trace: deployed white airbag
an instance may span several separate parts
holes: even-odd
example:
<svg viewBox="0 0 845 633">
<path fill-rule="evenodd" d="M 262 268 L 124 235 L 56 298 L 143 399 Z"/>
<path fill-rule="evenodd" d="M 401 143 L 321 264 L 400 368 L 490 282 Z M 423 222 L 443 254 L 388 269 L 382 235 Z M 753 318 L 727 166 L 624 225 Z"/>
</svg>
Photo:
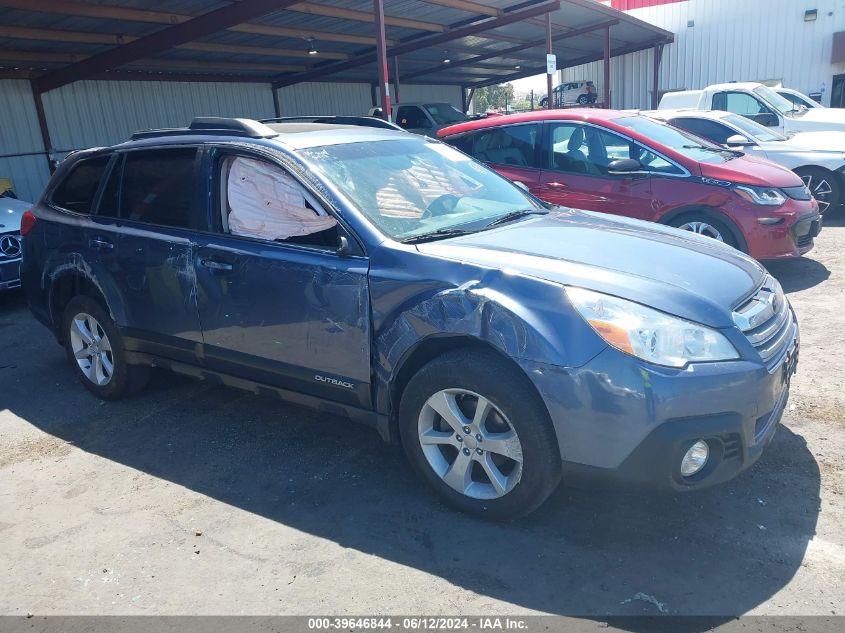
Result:
<svg viewBox="0 0 845 633">
<path fill-rule="evenodd" d="M 336 220 L 331 216 L 307 207 L 301 186 L 293 179 L 276 166 L 260 160 L 238 157 L 233 160 L 228 174 L 228 202 L 230 209 L 228 220 L 229 229 L 232 234 L 269 240 L 284 239 L 294 236 L 305 236 L 332 228 L 336 225 Z"/>
</svg>

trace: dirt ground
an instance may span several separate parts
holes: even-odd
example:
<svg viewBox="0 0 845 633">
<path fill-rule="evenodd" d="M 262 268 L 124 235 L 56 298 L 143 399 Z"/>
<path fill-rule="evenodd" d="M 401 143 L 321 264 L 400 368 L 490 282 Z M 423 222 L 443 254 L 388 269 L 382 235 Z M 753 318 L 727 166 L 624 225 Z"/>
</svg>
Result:
<svg viewBox="0 0 845 633">
<path fill-rule="evenodd" d="M 453 512 L 440 505 L 412 475 L 398 451 L 383 445 L 372 430 L 270 400 L 161 373 L 141 396 L 116 403 L 100 403 L 78 384 L 51 335 L 29 316 L 20 293 L 0 295 L 0 614 L 515 614 L 544 613 L 589 616 L 669 613 L 730 616 L 739 614 L 826 615 L 845 613 L 845 255 L 845 218 L 831 220 L 807 258 L 771 266 L 793 302 L 802 327 L 802 356 L 783 424 L 761 462 L 730 484 L 693 494 L 664 497 L 615 490 L 562 487 L 536 515 L 512 524 L 485 523 Z"/>
</svg>

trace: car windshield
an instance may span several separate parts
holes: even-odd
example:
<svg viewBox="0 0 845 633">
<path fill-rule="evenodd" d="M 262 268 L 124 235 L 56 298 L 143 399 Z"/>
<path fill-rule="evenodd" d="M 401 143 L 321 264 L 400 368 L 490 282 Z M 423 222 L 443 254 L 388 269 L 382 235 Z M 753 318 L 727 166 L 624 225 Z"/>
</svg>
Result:
<svg viewBox="0 0 845 633">
<path fill-rule="evenodd" d="M 486 229 L 498 219 L 515 214 L 545 212 L 544 208 L 533 198 L 499 175 L 462 153 L 438 141 L 410 137 L 393 140 L 332 145 L 300 150 L 300 154 L 318 171 L 331 182 L 374 224 L 384 233 L 396 240 L 407 240 L 430 235 L 434 237 Z"/>
<path fill-rule="evenodd" d="M 739 153 L 735 151 L 726 149 L 702 138 L 689 134 L 670 125 L 644 116 L 635 115 L 613 119 L 613 122 L 644 135 L 656 144 L 667 147 L 686 157 L 699 162 L 724 162 L 737 157 Z"/>
<path fill-rule="evenodd" d="M 466 121 L 470 118 L 453 105 L 444 103 L 430 103 L 423 106 L 435 121 L 439 125 L 444 125 Z"/>
<path fill-rule="evenodd" d="M 739 115 L 732 114 L 724 117 L 723 120 L 742 131 L 747 136 L 754 140 L 762 142 L 777 141 L 781 141 L 786 140 L 786 137 L 747 118 Z"/>
<path fill-rule="evenodd" d="M 802 108 L 788 100 L 773 90 L 765 86 L 759 86 L 753 89 L 753 92 L 768 104 L 782 114 L 793 114 L 806 112 L 806 108 Z"/>
</svg>

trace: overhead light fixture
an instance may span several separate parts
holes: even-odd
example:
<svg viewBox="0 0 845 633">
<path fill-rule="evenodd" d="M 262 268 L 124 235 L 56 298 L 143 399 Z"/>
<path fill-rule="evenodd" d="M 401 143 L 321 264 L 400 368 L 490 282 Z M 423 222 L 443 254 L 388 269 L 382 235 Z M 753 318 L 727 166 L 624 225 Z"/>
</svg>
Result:
<svg viewBox="0 0 845 633">
<path fill-rule="evenodd" d="M 449 64 L 451 61 L 452 60 L 448 58 L 446 58 L 442 60 L 444 64 Z"/>
<path fill-rule="evenodd" d="M 514 68 L 516 70 L 520 70 L 521 68 L 521 66 L 519 65 L 515 65 Z"/>
<path fill-rule="evenodd" d="M 310 55 L 314 55 L 318 54 L 318 50 L 316 48 L 315 41 L 313 37 L 309 37 L 307 38 L 309 45 L 308 54 Z"/>
<path fill-rule="evenodd" d="M 443 56 L 444 54 L 443 63 L 448 65 L 451 61 L 448 50 L 443 50 Z"/>
</svg>

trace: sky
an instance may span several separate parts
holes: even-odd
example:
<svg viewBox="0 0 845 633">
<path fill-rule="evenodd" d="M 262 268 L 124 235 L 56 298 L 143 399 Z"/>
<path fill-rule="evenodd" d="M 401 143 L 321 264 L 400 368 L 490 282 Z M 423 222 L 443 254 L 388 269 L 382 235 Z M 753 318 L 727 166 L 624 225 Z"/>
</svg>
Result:
<svg viewBox="0 0 845 633">
<path fill-rule="evenodd" d="M 545 93 L 547 89 L 546 78 L 546 74 L 541 74 L 509 82 L 513 85 L 516 93 L 524 92 L 528 92 L 533 89 L 536 93 Z"/>
</svg>

